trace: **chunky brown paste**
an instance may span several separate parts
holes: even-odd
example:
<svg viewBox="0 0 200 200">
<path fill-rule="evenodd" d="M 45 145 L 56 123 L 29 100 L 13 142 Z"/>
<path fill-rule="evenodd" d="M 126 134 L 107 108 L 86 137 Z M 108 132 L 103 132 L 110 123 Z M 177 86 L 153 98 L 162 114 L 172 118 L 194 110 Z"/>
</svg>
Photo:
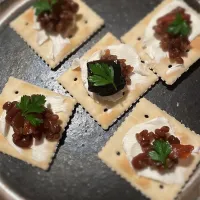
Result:
<svg viewBox="0 0 200 200">
<path fill-rule="evenodd" d="M 106 53 L 102 56 L 101 56 L 100 60 L 107 60 L 111 61 L 114 60 L 118 60 L 120 63 L 122 75 L 123 75 L 126 81 L 126 84 L 128 85 L 132 84 L 131 83 L 130 75 L 134 72 L 133 71 L 134 68 L 132 66 L 128 65 L 127 66 L 125 62 L 127 61 L 124 59 L 117 59 L 117 56 L 116 55 L 112 55 L 110 54 L 110 50 L 108 49 L 104 52 Z"/>
<path fill-rule="evenodd" d="M 161 127 L 163 128 L 157 129 L 156 128 L 155 132 L 148 132 L 148 130 L 144 130 L 141 132 L 136 134 L 137 141 L 138 141 L 142 149 L 143 153 L 141 153 L 135 157 L 133 158 L 132 163 L 133 167 L 136 169 L 140 170 L 145 168 L 149 166 L 149 167 L 162 171 L 166 169 L 171 169 L 175 167 L 175 165 L 177 165 L 179 161 L 179 159 L 184 159 L 188 158 L 191 154 L 194 148 L 193 146 L 189 145 L 184 145 L 180 144 L 180 140 L 176 137 L 172 135 L 169 134 L 169 127 L 165 126 Z M 156 140 L 160 140 L 161 139 L 165 141 L 168 141 L 171 146 L 172 150 L 168 157 L 166 161 L 166 166 L 165 166 L 160 162 L 152 160 L 150 156 L 149 157 L 149 152 L 153 150 L 153 147 L 152 142 Z"/>
<path fill-rule="evenodd" d="M 60 138 L 60 134 L 61 128 L 59 120 L 59 116 L 55 114 L 49 109 L 45 108 L 44 112 L 40 114 L 32 114 L 34 115 L 38 118 L 43 120 L 43 123 L 38 126 L 34 126 L 30 124 L 30 122 L 25 119 L 22 115 L 21 111 L 16 106 L 18 102 L 16 101 L 12 101 L 14 102 L 7 102 L 3 105 L 3 109 L 6 110 L 6 122 L 12 127 L 14 131 L 13 138 L 13 142 L 18 146 L 23 148 L 27 148 L 31 146 L 33 142 L 33 138 L 37 139 L 35 140 L 40 140 L 43 136 L 44 135 L 45 136 L 47 140 L 52 141 L 58 140 Z"/>
<path fill-rule="evenodd" d="M 184 20 L 185 20 L 188 25 L 191 25 L 190 15 L 185 13 L 185 9 L 181 8 L 182 7 L 178 7 L 172 11 L 164 16 L 158 19 L 157 21 L 157 25 L 155 26 L 154 27 L 156 37 L 161 41 L 160 44 L 160 45 L 164 52 L 165 51 L 169 52 L 169 57 L 171 60 L 172 61 L 181 64 L 185 63 L 182 57 L 186 56 L 187 52 L 190 48 L 190 42 L 187 36 L 175 35 L 169 33 L 168 30 L 169 25 L 176 19 L 177 14 L 180 14 Z"/>
<path fill-rule="evenodd" d="M 40 14 L 39 14 L 37 19 L 43 29 L 48 32 L 54 34 L 60 34 L 64 37 L 68 37 L 73 33 L 75 26 L 76 15 L 78 11 L 79 7 L 79 5 L 75 2 L 72 0 L 57 0 L 57 3 L 53 5 L 51 13 L 50 11 L 45 11 Z"/>
</svg>

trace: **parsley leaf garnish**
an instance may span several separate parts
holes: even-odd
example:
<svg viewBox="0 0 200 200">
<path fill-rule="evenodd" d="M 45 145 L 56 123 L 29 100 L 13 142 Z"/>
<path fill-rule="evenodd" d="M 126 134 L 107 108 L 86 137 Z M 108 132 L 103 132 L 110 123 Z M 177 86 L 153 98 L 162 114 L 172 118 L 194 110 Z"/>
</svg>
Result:
<svg viewBox="0 0 200 200">
<path fill-rule="evenodd" d="M 89 76 L 88 79 L 94 86 L 102 86 L 112 84 L 116 91 L 117 89 L 117 88 L 114 82 L 114 72 L 113 67 L 106 65 L 108 64 L 100 63 L 96 63 L 94 64 L 90 64 L 89 67 L 93 75 Z"/>
<path fill-rule="evenodd" d="M 160 140 L 155 140 L 153 143 L 153 148 L 154 150 L 149 152 L 149 157 L 150 155 L 151 159 L 162 163 L 165 167 L 166 163 L 166 160 L 168 156 L 171 152 L 172 150 L 170 145 L 168 141 Z"/>
<path fill-rule="evenodd" d="M 17 104 L 17 108 L 19 108 L 21 110 L 22 114 L 25 118 L 27 120 L 34 126 L 36 126 L 40 125 L 43 121 L 43 120 L 38 118 L 33 115 L 33 113 L 42 113 L 45 109 L 44 105 L 46 101 L 44 95 L 37 95 L 27 96 L 25 95 L 21 97 L 20 103 Z"/>
<path fill-rule="evenodd" d="M 168 33 L 175 35 L 188 36 L 190 34 L 191 30 L 191 29 L 188 23 L 184 19 L 180 13 L 179 12 L 176 16 L 176 19 L 169 25 L 168 29 Z"/>
<path fill-rule="evenodd" d="M 52 6 L 57 3 L 57 0 L 40 0 L 36 1 L 33 5 L 33 6 L 35 9 L 36 10 L 35 13 L 37 16 L 41 13 L 45 11 L 52 11 Z"/>
<path fill-rule="evenodd" d="M 39 126 L 42 122 L 43 124 L 43 120 L 35 117 L 35 116 L 31 114 L 27 114 L 26 116 L 26 120 L 27 120 L 34 126 Z"/>
</svg>

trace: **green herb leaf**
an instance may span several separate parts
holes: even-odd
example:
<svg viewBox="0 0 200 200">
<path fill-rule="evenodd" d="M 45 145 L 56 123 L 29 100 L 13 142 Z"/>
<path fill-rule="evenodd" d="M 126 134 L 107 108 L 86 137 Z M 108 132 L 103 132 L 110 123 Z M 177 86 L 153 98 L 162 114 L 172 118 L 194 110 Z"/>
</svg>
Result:
<svg viewBox="0 0 200 200">
<path fill-rule="evenodd" d="M 51 1 L 47 0 L 40 0 L 36 1 L 33 5 L 33 7 L 34 7 L 36 11 L 35 13 L 37 16 L 41 13 L 45 11 L 52 11 L 52 6 L 57 3 L 57 0 L 49 0 Z"/>
<path fill-rule="evenodd" d="M 153 148 L 154 150 L 149 152 L 149 157 L 150 155 L 151 159 L 162 163 L 164 165 L 166 164 L 166 160 L 168 156 L 171 152 L 172 150 L 170 145 L 168 141 L 160 140 L 155 140 L 153 143 Z"/>
<path fill-rule="evenodd" d="M 30 102 L 28 106 L 28 113 L 42 113 L 44 110 L 44 105 L 46 101 L 45 98 L 45 96 L 41 95 L 32 95 L 30 99 Z"/>
<path fill-rule="evenodd" d="M 43 120 L 35 117 L 34 115 L 29 114 L 25 116 L 26 120 L 27 120 L 34 126 L 39 126 L 42 122 L 43 124 Z"/>
<path fill-rule="evenodd" d="M 20 103 L 17 104 L 17 106 L 22 112 L 23 113 L 27 112 L 28 106 L 30 102 L 30 100 L 29 96 L 25 96 L 27 95 L 23 96 L 22 95 Z"/>
<path fill-rule="evenodd" d="M 149 156 L 150 156 L 152 160 L 159 161 L 160 161 L 160 157 L 158 153 L 155 151 L 151 151 L 150 153 L 149 151 Z"/>
<path fill-rule="evenodd" d="M 37 118 L 32 114 L 35 113 L 41 113 L 43 112 L 45 108 L 44 105 L 46 101 L 44 95 L 37 95 L 27 96 L 25 95 L 21 97 L 20 103 L 17 104 L 17 107 L 21 110 L 22 114 L 33 126 L 37 126 L 42 123 L 42 120 Z"/>
<path fill-rule="evenodd" d="M 175 35 L 188 36 L 190 34 L 191 30 L 191 29 L 188 23 L 185 21 L 180 13 L 179 12 L 176 16 L 176 19 L 169 25 L 168 30 L 169 33 Z"/>
<path fill-rule="evenodd" d="M 114 82 L 114 71 L 112 67 L 110 67 L 106 64 L 102 63 L 102 64 L 97 63 L 95 64 L 91 64 L 89 65 L 90 69 L 93 74 L 93 75 L 88 77 L 88 80 L 95 86 L 102 86 L 110 84 L 112 84 L 115 89 L 117 90 L 116 86 Z"/>
<path fill-rule="evenodd" d="M 51 0 L 51 5 L 53 5 L 57 3 L 57 0 Z"/>
</svg>

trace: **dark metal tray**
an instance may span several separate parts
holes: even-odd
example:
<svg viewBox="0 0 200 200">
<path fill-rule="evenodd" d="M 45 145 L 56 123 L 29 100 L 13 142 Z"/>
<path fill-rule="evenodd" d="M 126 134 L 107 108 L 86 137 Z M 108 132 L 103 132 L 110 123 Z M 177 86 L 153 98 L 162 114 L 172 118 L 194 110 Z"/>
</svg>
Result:
<svg viewBox="0 0 200 200">
<path fill-rule="evenodd" d="M 113 172 L 98 159 L 97 154 L 120 125 L 128 114 L 128 112 L 107 131 L 104 131 L 86 112 L 80 105 L 78 105 L 61 141 L 50 170 L 46 172 L 4 154 L 0 154 L 0 199 L 8 199 L 55 200 L 101 200 L 99 199 L 109 200 L 113 199 L 120 200 L 147 200 L 128 183 Z M 12 76 L 66 95 L 62 87 L 56 82 L 56 78 L 62 74 L 70 65 L 74 58 L 82 56 L 84 52 L 94 45 L 106 32 L 110 31 L 119 38 L 156 6 L 162 0 L 85 0 L 95 11 L 105 19 L 105 27 L 97 33 L 85 44 L 69 57 L 57 70 L 53 71 L 47 66 L 9 26 L 4 25 L 30 5 L 30 1 L 17 0 L 23 2 L 27 3 L 18 9 L 11 15 L 9 14 L 5 20 L 0 26 L 0 87 L 1 91 L 10 76 Z M 147 98 L 196 132 L 200 134 L 200 91 L 200 60 L 171 87 L 167 86 L 160 80 L 145 96 Z M 5 10 L 5 4 L 12 4 L 18 1 L 1 0 L 0 9 L 0 18 Z M 198 5 L 193 0 L 187 0 L 194 5 Z"/>
</svg>

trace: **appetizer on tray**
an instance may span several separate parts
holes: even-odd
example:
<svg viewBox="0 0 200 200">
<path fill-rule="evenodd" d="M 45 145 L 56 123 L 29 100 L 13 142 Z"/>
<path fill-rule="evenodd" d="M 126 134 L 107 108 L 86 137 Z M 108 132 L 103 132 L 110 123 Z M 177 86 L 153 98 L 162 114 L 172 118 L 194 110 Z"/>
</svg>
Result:
<svg viewBox="0 0 200 200">
<path fill-rule="evenodd" d="M 81 0 L 37 0 L 32 7 L 27 10 L 21 15 L 13 21 L 12 21 L 10 25 L 28 44 L 51 68 L 54 68 L 66 57 L 82 44 L 96 31 L 103 25 L 104 21 Z"/>
<path fill-rule="evenodd" d="M 200 162 L 200 136 L 187 128 L 175 119 L 144 98 L 142 98 L 133 111 L 114 134 L 102 150 L 98 155 L 101 160 L 113 170 L 128 181 L 134 187 L 147 197 L 153 200 L 174 200 L 181 191 Z"/>
<path fill-rule="evenodd" d="M 200 19 L 200 14 L 187 5 L 183 0 L 164 0 L 154 11 L 149 14 L 127 33 L 122 37 L 122 41 L 131 45 L 135 47 L 144 61 L 148 63 L 150 68 L 162 78 L 167 84 L 172 85 L 184 72 L 188 70 L 190 66 L 198 60 L 200 56 L 200 25 L 199 27 Z"/>
<path fill-rule="evenodd" d="M 0 151 L 4 153 L 12 156 L 38 167 L 46 170 L 49 166 L 56 150 L 58 143 L 73 111 L 76 101 L 70 97 L 65 97 L 49 90 L 38 87 L 17 79 L 10 77 L 0 96 Z"/>
<path fill-rule="evenodd" d="M 110 33 L 108 33 L 90 50 L 80 59 L 75 59 L 71 68 L 61 76 L 58 80 L 62 85 L 86 110 L 104 129 L 108 129 L 131 105 L 153 85 L 154 85 L 158 78 L 153 72 L 148 69 L 144 63 L 142 63 L 139 57 L 134 49 L 128 45 L 123 44 Z"/>
</svg>

